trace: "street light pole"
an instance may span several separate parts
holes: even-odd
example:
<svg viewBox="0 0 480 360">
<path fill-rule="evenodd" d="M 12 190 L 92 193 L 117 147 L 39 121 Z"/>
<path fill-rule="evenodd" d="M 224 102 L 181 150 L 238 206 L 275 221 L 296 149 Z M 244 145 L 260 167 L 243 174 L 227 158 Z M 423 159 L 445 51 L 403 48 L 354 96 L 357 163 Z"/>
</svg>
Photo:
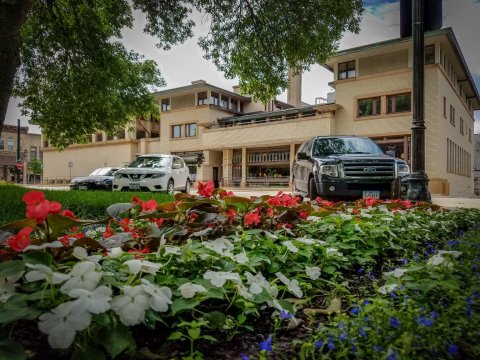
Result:
<svg viewBox="0 0 480 360">
<path fill-rule="evenodd" d="M 413 110 L 412 133 L 412 174 L 402 181 L 402 185 L 406 187 L 406 198 L 410 200 L 425 201 L 430 201 L 431 198 L 428 186 L 429 179 L 425 171 L 425 129 L 426 129 L 424 117 L 425 112 L 424 105 L 424 25 L 424 18 L 425 0 L 413 0 L 412 15 L 413 66 L 413 75 L 412 79 L 413 83 Z"/>
<path fill-rule="evenodd" d="M 17 119 L 17 153 L 15 166 L 16 174 L 16 183 L 20 183 L 20 170 L 18 167 L 19 162 L 21 161 L 20 152 L 20 119 Z"/>
</svg>

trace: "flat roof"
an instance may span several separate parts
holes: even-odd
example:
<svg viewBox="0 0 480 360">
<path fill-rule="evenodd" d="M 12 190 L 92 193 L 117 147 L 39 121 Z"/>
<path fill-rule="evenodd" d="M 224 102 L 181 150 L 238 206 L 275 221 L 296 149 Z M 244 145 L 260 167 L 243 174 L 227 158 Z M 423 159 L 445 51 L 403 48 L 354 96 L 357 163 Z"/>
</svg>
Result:
<svg viewBox="0 0 480 360">
<path fill-rule="evenodd" d="M 192 84 L 180 87 L 164 90 L 157 92 L 153 93 L 153 95 L 161 96 L 174 94 L 175 93 L 179 93 L 183 92 L 184 93 L 193 90 L 204 89 L 202 88 L 213 90 L 236 98 L 243 101 L 250 102 L 251 98 L 218 87 L 210 84 L 204 81 L 196 81 L 192 83 Z"/>
</svg>

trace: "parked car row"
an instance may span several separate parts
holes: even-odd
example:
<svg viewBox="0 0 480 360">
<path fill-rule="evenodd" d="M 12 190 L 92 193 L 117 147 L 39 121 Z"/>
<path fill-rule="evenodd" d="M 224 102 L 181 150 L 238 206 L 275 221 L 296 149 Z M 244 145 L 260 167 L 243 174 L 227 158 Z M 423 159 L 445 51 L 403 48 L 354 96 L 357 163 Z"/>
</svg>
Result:
<svg viewBox="0 0 480 360">
<path fill-rule="evenodd" d="M 180 157 L 173 155 L 165 155 L 153 154 L 140 156 L 133 160 L 127 167 L 121 168 L 107 167 L 97 169 L 88 176 L 84 177 L 78 177 L 71 180 L 70 187 L 73 190 L 103 190 L 124 191 L 128 190 L 137 191 L 155 191 L 166 192 L 172 194 L 176 191 L 190 192 L 191 178 L 189 170 L 184 161 Z"/>
</svg>

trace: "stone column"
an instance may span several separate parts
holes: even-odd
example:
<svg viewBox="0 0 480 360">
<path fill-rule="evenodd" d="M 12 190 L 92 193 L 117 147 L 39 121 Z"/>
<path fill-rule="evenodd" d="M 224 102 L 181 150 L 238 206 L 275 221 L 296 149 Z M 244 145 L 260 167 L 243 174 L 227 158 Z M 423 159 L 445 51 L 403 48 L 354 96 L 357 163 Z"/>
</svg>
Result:
<svg viewBox="0 0 480 360">
<path fill-rule="evenodd" d="M 247 187 L 247 149 L 246 147 L 242 147 L 242 177 L 240 186 L 243 188 Z"/>
<path fill-rule="evenodd" d="M 291 143 L 290 146 L 290 156 L 289 161 L 290 165 L 289 172 L 290 174 L 289 187 L 292 187 L 292 180 L 293 176 L 292 169 L 293 162 L 295 158 L 295 143 Z"/>
<path fill-rule="evenodd" d="M 224 185 L 222 186 L 228 187 L 233 185 L 232 182 L 232 178 L 233 172 L 232 174 L 233 158 L 233 149 L 224 149 L 223 152 L 222 168 L 223 170 L 223 181 Z"/>
</svg>

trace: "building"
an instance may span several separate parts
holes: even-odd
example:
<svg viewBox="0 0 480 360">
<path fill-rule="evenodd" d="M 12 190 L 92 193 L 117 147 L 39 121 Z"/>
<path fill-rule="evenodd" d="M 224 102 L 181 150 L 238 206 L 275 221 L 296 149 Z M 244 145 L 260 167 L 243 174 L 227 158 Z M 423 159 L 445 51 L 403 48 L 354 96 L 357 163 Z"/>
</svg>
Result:
<svg viewBox="0 0 480 360">
<path fill-rule="evenodd" d="M 480 195 L 480 134 L 476 134 L 474 135 L 475 145 L 475 152 L 474 179 L 474 191 L 476 195 Z"/>
<path fill-rule="evenodd" d="M 17 126 L 9 125 L 4 125 L 0 137 L 0 181 L 15 181 L 16 179 L 15 171 L 17 163 Z M 22 162 L 22 170 L 20 178 L 22 182 L 32 182 L 35 180 L 33 175 L 30 170 L 30 162 L 35 159 L 41 160 L 41 154 L 40 150 L 41 144 L 41 134 L 28 133 L 29 127 L 20 127 L 20 159 Z M 36 180 L 39 180 L 39 174 Z"/>
<path fill-rule="evenodd" d="M 155 94 L 161 107 L 161 120 L 158 124 L 158 137 L 138 137 L 139 126 L 127 139 L 92 138 L 91 144 L 70 146 L 63 154 L 47 147 L 44 151 L 46 176 L 63 176 L 69 158 L 82 163 L 82 174 L 102 165 L 120 165 L 129 161 L 139 154 L 152 153 L 173 153 L 184 157 L 198 180 L 212 179 L 226 186 L 250 187 L 255 186 L 290 186 L 290 169 L 296 150 L 301 143 L 315 135 L 358 135 L 372 137 L 384 150 L 395 150 L 397 157 L 410 161 L 410 144 L 412 113 L 412 46 L 410 38 L 400 38 L 337 52 L 323 65 L 334 73 L 334 81 L 330 84 L 336 92 L 313 106 L 301 102 L 301 76 L 291 76 L 287 104 L 274 100 L 265 105 L 254 102 L 250 97 L 240 95 L 238 87 L 229 92 L 199 80 L 187 86 L 162 91 Z M 425 75 L 426 167 L 432 193 L 460 195 L 473 195 L 473 111 L 480 108 L 480 98 L 452 30 L 448 28 L 426 33 L 425 44 L 426 62 Z M 204 157 L 203 165 L 197 166 L 196 160 L 200 154 Z"/>
</svg>

